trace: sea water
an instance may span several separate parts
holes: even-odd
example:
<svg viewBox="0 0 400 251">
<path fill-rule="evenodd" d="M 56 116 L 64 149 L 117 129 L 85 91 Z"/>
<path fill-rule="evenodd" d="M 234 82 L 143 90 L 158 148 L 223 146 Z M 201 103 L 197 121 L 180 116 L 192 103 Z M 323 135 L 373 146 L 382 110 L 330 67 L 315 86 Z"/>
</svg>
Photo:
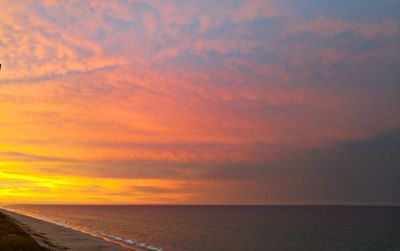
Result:
<svg viewBox="0 0 400 251">
<path fill-rule="evenodd" d="M 133 248 L 140 248 L 145 250 L 164 251 L 210 251 L 282 250 L 400 250 L 400 207 L 368 206 L 172 206 L 128 205 L 106 206 L 100 205 L 12 205 L 7 208 L 38 218 L 94 235 L 107 240 L 120 243 Z"/>
</svg>

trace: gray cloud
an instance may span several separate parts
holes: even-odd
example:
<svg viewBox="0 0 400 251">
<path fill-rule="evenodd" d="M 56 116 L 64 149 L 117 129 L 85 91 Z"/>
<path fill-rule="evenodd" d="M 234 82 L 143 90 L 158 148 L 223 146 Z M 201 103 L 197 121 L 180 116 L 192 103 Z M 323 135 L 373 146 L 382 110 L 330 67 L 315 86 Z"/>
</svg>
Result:
<svg viewBox="0 0 400 251">
<path fill-rule="evenodd" d="M 226 180 L 247 180 L 259 184 L 260 189 L 255 191 L 261 198 L 270 192 L 270 184 L 279 181 L 278 187 L 274 192 L 276 197 L 288 201 L 299 201 L 305 203 L 321 203 L 400 204 L 400 183 L 398 182 L 400 175 L 400 129 L 370 139 L 343 143 L 338 144 L 328 148 L 304 152 L 302 156 L 288 161 L 282 161 L 274 163 L 239 163 L 221 166 L 210 170 L 204 178 Z"/>
<path fill-rule="evenodd" d="M 14 161 L 32 162 L 36 161 L 41 162 L 72 162 L 77 160 L 67 158 L 63 158 L 51 156 L 33 155 L 20 152 L 6 151 L 2 152 L 0 152 L 0 158 L 7 159 Z"/>
</svg>

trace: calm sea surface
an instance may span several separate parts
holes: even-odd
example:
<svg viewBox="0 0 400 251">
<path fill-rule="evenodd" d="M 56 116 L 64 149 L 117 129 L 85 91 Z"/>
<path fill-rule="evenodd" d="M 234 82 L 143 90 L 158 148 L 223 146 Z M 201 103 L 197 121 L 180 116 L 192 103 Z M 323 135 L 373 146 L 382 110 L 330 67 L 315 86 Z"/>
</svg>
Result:
<svg viewBox="0 0 400 251">
<path fill-rule="evenodd" d="M 150 250 L 181 251 L 185 250 L 196 251 L 216 250 L 214 251 L 274 250 L 400 250 L 400 207 L 363 207 L 341 206 L 89 206 L 33 205 L 14 205 L 7 207 L 27 214 L 104 238 L 124 243 L 134 248 L 141 247 Z"/>
</svg>

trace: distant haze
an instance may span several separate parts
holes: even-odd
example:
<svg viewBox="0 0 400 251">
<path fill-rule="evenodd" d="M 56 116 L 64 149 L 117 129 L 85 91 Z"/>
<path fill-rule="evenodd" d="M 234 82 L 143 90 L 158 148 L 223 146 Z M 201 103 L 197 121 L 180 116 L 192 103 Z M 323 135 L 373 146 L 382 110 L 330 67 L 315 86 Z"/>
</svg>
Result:
<svg viewBox="0 0 400 251">
<path fill-rule="evenodd" d="M 400 9 L 400 1 L 384 0 L 316 1 L 241 0 L 201 1 L 22 1 L 0 0 L 0 160 L 0 203 L 164 204 L 400 204 Z"/>
</svg>

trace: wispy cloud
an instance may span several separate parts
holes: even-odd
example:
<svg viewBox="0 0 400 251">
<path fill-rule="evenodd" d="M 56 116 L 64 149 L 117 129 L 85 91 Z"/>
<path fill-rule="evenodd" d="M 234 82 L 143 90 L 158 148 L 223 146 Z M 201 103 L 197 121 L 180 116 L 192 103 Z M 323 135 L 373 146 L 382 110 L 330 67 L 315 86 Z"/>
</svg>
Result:
<svg viewBox="0 0 400 251">
<path fill-rule="evenodd" d="M 98 191 L 105 200 L 106 188 L 115 187 L 108 194 L 130 193 L 132 197 L 116 196 L 114 201 L 146 200 L 144 193 L 159 190 L 160 200 L 174 200 L 172 192 L 191 191 L 190 200 L 223 201 L 223 194 L 212 194 L 212 189 L 228 191 L 232 183 L 243 189 L 232 201 L 245 199 L 244 193 L 270 185 L 270 195 L 256 194 L 252 201 L 268 202 L 276 199 L 272 193 L 279 193 L 278 179 L 283 183 L 299 168 L 311 173 L 306 167 L 282 166 L 283 173 L 272 167 L 298 160 L 310 149 L 325 149 L 343 142 L 367 139 L 399 127 L 398 108 L 400 104 L 398 83 L 399 53 L 399 17 L 393 12 L 400 7 L 397 2 L 384 0 L 377 3 L 367 2 L 361 15 L 355 4 L 339 1 L 316 4 L 291 1 L 248 1 L 244 0 L 187 2 L 169 1 L 33 1 L 19 2 L 4 0 L 0 12 L 0 58 L 2 65 L 0 76 L 0 167 L 35 175 L 49 175 L 83 179 L 84 186 L 92 187 L 91 177 L 107 185 Z M 190 190 L 187 185 L 177 190 L 168 182 L 196 182 L 196 189 Z M 295 197 L 290 189 L 282 188 L 287 194 L 282 196 L 290 201 Z M 139 182 L 136 193 L 129 190 L 128 182 Z M 85 194 L 84 188 L 78 187 L 73 195 Z M 149 182 L 162 180 L 161 184 L 142 184 L 142 180 Z M 114 184 L 107 186 L 109 178 Z M 178 199 L 190 199 L 173 195 Z"/>
<path fill-rule="evenodd" d="M 27 154 L 19 152 L 0 152 L 0 158 L 4 161 L 10 160 L 11 161 L 18 161 L 29 162 L 33 161 L 48 162 L 66 162 L 75 161 L 71 159 L 69 159 L 56 157 Z"/>
</svg>

